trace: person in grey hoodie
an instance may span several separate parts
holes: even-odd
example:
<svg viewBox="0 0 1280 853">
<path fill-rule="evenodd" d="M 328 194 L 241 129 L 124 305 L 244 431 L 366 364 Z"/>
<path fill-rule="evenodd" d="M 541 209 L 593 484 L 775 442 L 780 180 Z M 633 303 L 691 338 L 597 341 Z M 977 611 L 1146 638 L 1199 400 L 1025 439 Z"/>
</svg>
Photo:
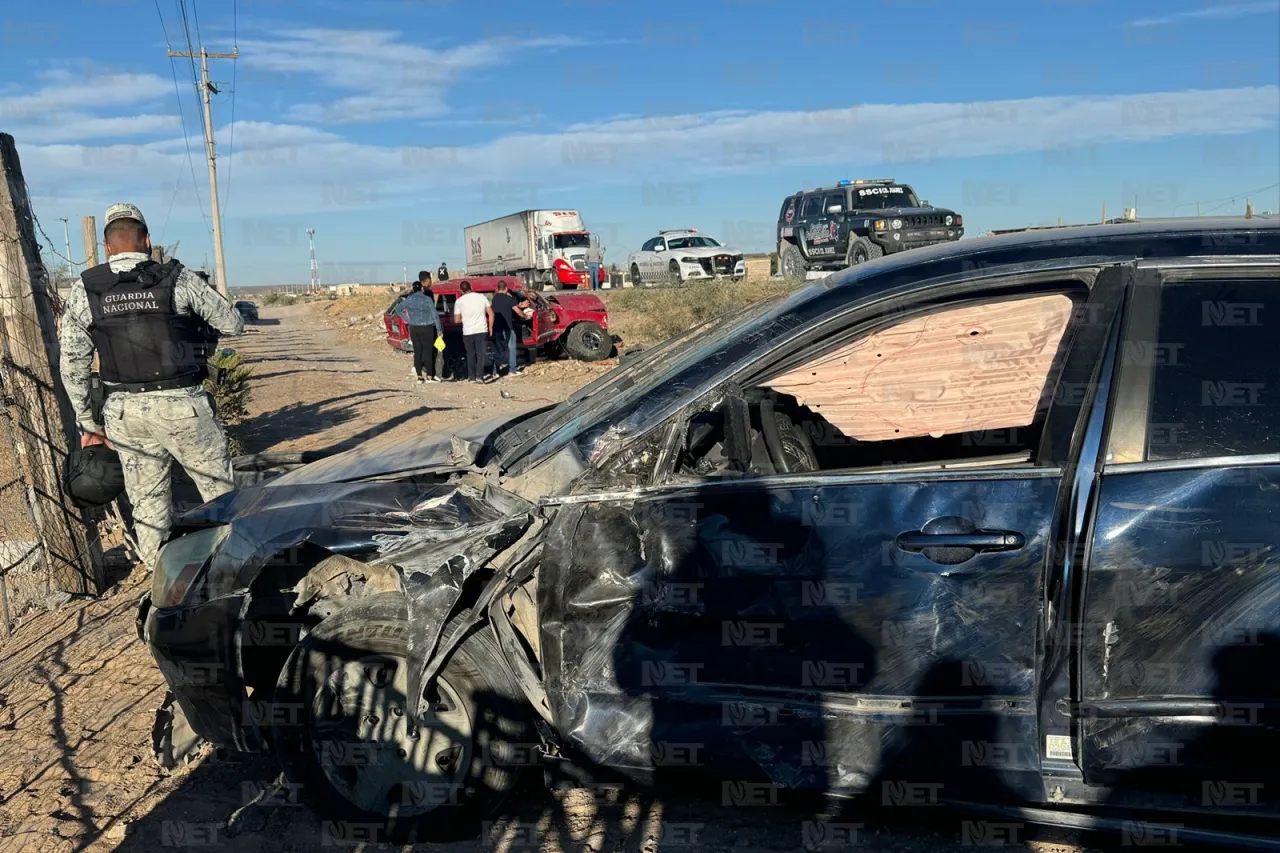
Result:
<svg viewBox="0 0 1280 853">
<path fill-rule="evenodd" d="M 424 282 L 430 282 L 430 273 L 422 270 L 419 274 L 419 280 L 412 285 L 411 293 L 404 298 L 396 309 L 396 314 L 406 322 L 413 351 L 414 367 L 418 384 L 428 380 L 436 382 L 441 381 L 435 374 L 436 338 L 444 335 L 441 322 L 429 289 L 425 289 Z"/>
</svg>

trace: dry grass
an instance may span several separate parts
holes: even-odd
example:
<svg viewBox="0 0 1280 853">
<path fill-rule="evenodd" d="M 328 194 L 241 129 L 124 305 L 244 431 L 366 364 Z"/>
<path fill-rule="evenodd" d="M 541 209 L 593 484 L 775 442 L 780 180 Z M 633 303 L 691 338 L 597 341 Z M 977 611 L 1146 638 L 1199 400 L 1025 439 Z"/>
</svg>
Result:
<svg viewBox="0 0 1280 853">
<path fill-rule="evenodd" d="M 344 320 L 349 317 L 358 317 L 372 314 L 381 315 L 396 297 L 392 293 L 368 293 L 338 298 L 333 300 L 320 300 L 314 303 L 323 316 L 337 320 Z"/>
<path fill-rule="evenodd" d="M 611 332 L 622 338 L 622 349 L 650 346 L 703 322 L 769 297 L 792 290 L 805 282 L 770 278 L 761 276 L 748 278 L 740 282 L 720 281 L 692 282 L 682 287 L 638 288 L 598 291 L 608 306 Z"/>
<path fill-rule="evenodd" d="M 762 275 L 750 277 L 740 282 L 720 281 L 692 282 L 682 287 L 634 288 L 594 291 L 605 301 L 609 311 L 610 331 L 622 338 L 622 349 L 651 346 L 702 322 L 794 288 L 804 282 L 775 279 Z M 394 297 L 390 294 L 362 294 L 317 302 L 312 307 L 328 319 L 341 323 L 352 317 L 379 315 L 388 307 Z"/>
</svg>

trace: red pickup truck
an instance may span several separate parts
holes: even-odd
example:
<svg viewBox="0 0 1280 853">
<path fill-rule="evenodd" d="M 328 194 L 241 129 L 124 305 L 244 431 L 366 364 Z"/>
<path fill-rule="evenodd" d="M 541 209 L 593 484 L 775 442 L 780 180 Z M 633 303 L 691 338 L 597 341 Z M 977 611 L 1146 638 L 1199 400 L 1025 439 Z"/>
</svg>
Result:
<svg viewBox="0 0 1280 853">
<path fill-rule="evenodd" d="M 447 346 L 461 352 L 461 341 L 450 340 L 461 336 L 460 326 L 453 319 L 453 305 L 461 292 L 459 286 L 462 280 L 470 282 L 473 291 L 491 298 L 499 282 L 506 281 L 512 292 L 526 296 L 533 305 L 532 317 L 520 323 L 520 347 L 525 351 L 528 363 L 535 361 L 539 350 L 548 355 L 557 355 L 562 352 L 578 360 L 593 361 L 609 358 L 614 342 L 609 334 L 607 309 L 599 297 L 590 293 L 561 292 L 545 295 L 527 290 L 519 278 L 495 276 L 447 280 L 430 284 L 441 320 Z M 405 294 L 401 294 L 384 312 L 383 319 L 389 345 L 404 352 L 412 351 L 407 325 L 395 312 Z"/>
</svg>

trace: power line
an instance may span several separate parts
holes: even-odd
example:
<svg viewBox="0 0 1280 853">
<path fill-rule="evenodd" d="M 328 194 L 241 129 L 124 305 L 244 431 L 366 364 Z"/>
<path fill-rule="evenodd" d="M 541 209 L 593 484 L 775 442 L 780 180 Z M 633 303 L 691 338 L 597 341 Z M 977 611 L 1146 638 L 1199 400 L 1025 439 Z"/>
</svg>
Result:
<svg viewBox="0 0 1280 853">
<path fill-rule="evenodd" d="M 234 151 L 235 111 L 237 80 L 237 64 L 232 65 L 231 105 L 230 109 L 231 119 L 229 137 L 225 189 L 223 194 L 229 205 L 229 194 L 231 183 L 232 156 Z M 233 49 L 238 53 L 238 0 L 232 0 L 233 10 Z"/>
<path fill-rule="evenodd" d="M 1230 203 L 1235 201 L 1242 196 L 1252 195 L 1267 191 L 1275 188 L 1280 187 L 1280 183 L 1274 183 L 1267 186 L 1236 193 L 1230 196 L 1207 200 L 1199 200 L 1192 202 L 1186 202 L 1175 205 L 1176 208 L 1195 206 L 1202 204 L 1213 204 L 1217 202 L 1223 202 Z"/>
<path fill-rule="evenodd" d="M 228 293 L 224 260 L 218 185 L 215 161 L 216 160 L 212 113 L 212 95 L 219 92 L 209 78 L 208 59 L 238 59 L 238 49 L 231 53 L 209 53 L 202 44 L 198 55 L 193 51 L 185 53 L 169 51 L 169 57 L 201 57 L 201 77 L 199 89 L 203 108 L 203 126 L 209 179 L 212 231 L 217 275 L 215 281 L 217 290 L 225 297 Z"/>
<path fill-rule="evenodd" d="M 201 35 L 198 14 L 198 4 L 196 0 L 192 0 L 192 13 L 194 20 L 196 29 L 197 43 L 203 45 L 203 40 Z"/>
<path fill-rule="evenodd" d="M 200 197 L 189 140 L 189 134 L 187 129 L 175 64 L 171 57 L 170 61 L 175 90 L 187 159 L 198 205 L 207 228 L 212 229 L 204 212 L 203 202 Z M 161 229 L 162 233 L 167 227 L 180 186 L 180 175 L 172 193 L 166 218 Z M 171 50 L 167 29 L 159 4 L 159 0 L 155 0 L 155 7 L 162 26 L 167 49 Z"/>
<path fill-rule="evenodd" d="M 186 53 L 189 58 L 193 86 L 198 98 L 202 98 L 200 76 L 196 67 L 195 58 L 197 54 L 192 41 L 185 0 L 176 0 L 182 22 L 184 35 L 187 47 Z"/>
</svg>

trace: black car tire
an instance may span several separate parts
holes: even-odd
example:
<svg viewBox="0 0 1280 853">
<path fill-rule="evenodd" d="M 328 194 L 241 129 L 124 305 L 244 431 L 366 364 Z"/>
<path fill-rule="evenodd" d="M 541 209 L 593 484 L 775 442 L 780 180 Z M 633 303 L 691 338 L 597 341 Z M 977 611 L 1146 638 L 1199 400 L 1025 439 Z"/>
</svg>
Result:
<svg viewBox="0 0 1280 853">
<path fill-rule="evenodd" d="M 583 321 L 572 326 L 564 337 L 564 350 L 573 358 L 584 361 L 598 361 L 608 358 L 612 350 L 612 340 L 607 331 L 597 324 L 589 321 Z"/>
<path fill-rule="evenodd" d="M 682 277 L 679 262 L 672 260 L 668 266 L 668 283 L 674 285 L 682 285 L 684 282 Z"/>
<path fill-rule="evenodd" d="M 631 280 L 634 287 L 640 287 L 644 285 L 638 265 L 633 264 L 630 269 Z"/>
<path fill-rule="evenodd" d="M 882 247 L 874 243 L 866 237 L 862 236 L 855 239 L 850 245 L 847 261 L 849 266 L 853 266 L 882 257 L 884 252 Z"/>
<path fill-rule="evenodd" d="M 803 279 L 807 271 L 807 266 L 800 250 L 796 244 L 788 243 L 782 253 L 780 260 L 780 270 L 783 278 L 792 278 Z"/>
<path fill-rule="evenodd" d="M 527 702 L 508 670 L 491 630 L 486 627 L 468 637 L 449 659 L 433 688 L 434 700 L 416 715 L 429 714 L 438 725 L 413 727 L 403 707 L 404 659 L 410 638 L 406 604 L 401 594 L 380 594 L 349 605 L 323 621 L 296 646 L 280 676 L 275 693 L 275 715 L 287 722 L 273 727 L 275 748 L 288 780 L 297 785 L 325 820 L 378 825 L 386 831 L 383 840 L 401 844 L 429 838 L 453 838 L 475 830 L 475 822 L 489 813 L 516 784 L 528 755 L 517 755 L 518 744 L 529 744 L 532 734 Z"/>
</svg>

